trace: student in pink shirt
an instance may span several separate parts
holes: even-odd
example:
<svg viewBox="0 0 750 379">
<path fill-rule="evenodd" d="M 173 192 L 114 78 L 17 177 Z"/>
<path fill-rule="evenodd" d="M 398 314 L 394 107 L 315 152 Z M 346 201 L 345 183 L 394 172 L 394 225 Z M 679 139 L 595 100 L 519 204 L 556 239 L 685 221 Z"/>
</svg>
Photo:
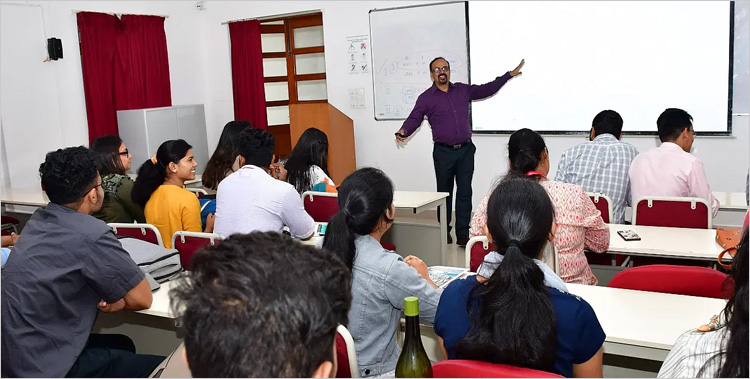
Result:
<svg viewBox="0 0 750 379">
<path fill-rule="evenodd" d="M 692 118 L 685 110 L 674 108 L 668 108 L 657 119 L 658 134 L 662 144 L 658 147 L 639 154 L 632 162 L 629 172 L 633 205 L 637 199 L 646 196 L 690 197 L 702 198 L 706 200 L 712 209 L 713 217 L 717 215 L 720 203 L 713 195 L 709 186 L 702 161 L 690 153 L 694 140 L 694 131 L 692 123 Z"/>
<path fill-rule="evenodd" d="M 584 253 L 584 248 L 600 254 L 605 252 L 609 246 L 610 235 L 608 226 L 604 222 L 600 213 L 581 186 L 547 179 L 550 167 L 549 156 L 544 139 L 534 131 L 524 128 L 513 133 L 509 138 L 508 149 L 510 165 L 507 177 L 525 177 L 539 182 L 549 195 L 555 209 L 556 231 L 554 237 L 554 244 L 560 265 L 558 275 L 564 282 L 595 285 L 599 282 L 592 272 Z M 470 229 L 470 236 L 484 235 L 487 222 L 487 206 L 490 193 L 483 199 L 472 219 Z"/>
</svg>

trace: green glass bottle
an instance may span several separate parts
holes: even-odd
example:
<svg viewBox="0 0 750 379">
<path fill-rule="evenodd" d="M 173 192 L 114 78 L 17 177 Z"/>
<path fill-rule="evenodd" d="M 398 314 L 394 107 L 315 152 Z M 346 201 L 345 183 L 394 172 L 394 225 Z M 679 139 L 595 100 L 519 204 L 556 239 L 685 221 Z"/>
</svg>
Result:
<svg viewBox="0 0 750 379">
<path fill-rule="evenodd" d="M 430 361 L 422 344 L 419 323 L 419 302 L 417 297 L 406 297 L 404 300 L 404 310 L 406 325 L 405 337 L 403 347 L 396 366 L 395 376 L 398 378 L 433 378 L 433 373 Z"/>
</svg>

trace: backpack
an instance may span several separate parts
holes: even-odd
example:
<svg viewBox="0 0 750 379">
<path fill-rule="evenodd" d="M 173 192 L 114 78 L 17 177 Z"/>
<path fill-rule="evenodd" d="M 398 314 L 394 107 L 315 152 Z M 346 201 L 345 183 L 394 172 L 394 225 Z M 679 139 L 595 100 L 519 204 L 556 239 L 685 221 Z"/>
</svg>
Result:
<svg viewBox="0 0 750 379">
<path fill-rule="evenodd" d="M 177 277 L 183 270 L 180 261 L 179 252 L 175 249 L 167 249 L 161 246 L 138 239 L 129 237 L 124 237 L 119 239 L 123 247 L 129 254 L 133 260 L 144 273 L 150 274 L 157 283 L 163 283 Z"/>
</svg>

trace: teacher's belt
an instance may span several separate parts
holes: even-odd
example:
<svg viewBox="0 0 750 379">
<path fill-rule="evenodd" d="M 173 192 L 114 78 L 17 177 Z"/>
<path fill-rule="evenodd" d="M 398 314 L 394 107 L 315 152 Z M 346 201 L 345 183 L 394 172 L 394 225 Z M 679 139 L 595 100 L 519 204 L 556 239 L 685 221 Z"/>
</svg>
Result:
<svg viewBox="0 0 750 379">
<path fill-rule="evenodd" d="M 434 142 L 434 144 L 443 147 L 451 149 L 459 149 L 470 144 L 472 140 L 468 140 L 468 141 L 462 143 L 456 144 L 447 144 L 439 142 Z"/>
</svg>

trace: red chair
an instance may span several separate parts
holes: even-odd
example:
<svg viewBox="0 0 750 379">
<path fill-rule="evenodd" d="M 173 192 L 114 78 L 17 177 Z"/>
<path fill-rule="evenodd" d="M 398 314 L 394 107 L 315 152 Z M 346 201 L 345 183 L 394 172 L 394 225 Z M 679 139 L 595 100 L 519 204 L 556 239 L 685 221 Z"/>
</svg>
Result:
<svg viewBox="0 0 750 379">
<path fill-rule="evenodd" d="M 609 283 L 608 287 L 694 296 L 716 298 L 725 298 L 722 287 L 728 276 L 716 270 L 704 267 L 697 267 L 670 265 L 650 265 L 629 268 L 616 274 Z"/>
<path fill-rule="evenodd" d="M 3 231 L 14 232 L 18 235 L 18 229 L 20 225 L 20 221 L 17 218 L 9 216 L 0 216 L 0 227 Z"/>
<path fill-rule="evenodd" d="M 613 218 L 612 202 L 610 198 L 606 195 L 598 193 L 587 192 L 587 194 L 591 199 L 595 206 L 597 210 L 599 210 L 602 218 L 605 223 L 610 223 Z"/>
<path fill-rule="evenodd" d="M 335 340 L 337 359 L 338 370 L 336 376 L 338 378 L 359 378 L 358 364 L 357 361 L 356 348 L 352 337 L 348 330 L 342 325 L 338 325 L 337 332 Z"/>
<path fill-rule="evenodd" d="M 706 200 L 700 198 L 678 197 L 642 197 L 636 201 L 633 211 L 633 225 L 639 225 L 686 228 L 697 228 L 708 229 L 712 228 L 712 211 Z"/>
<path fill-rule="evenodd" d="M 108 225 L 118 237 L 131 237 L 155 244 L 164 247 L 164 244 L 159 230 L 154 226 L 150 224 L 140 223 L 109 223 Z"/>
<path fill-rule="evenodd" d="M 467 243 L 465 251 L 465 267 L 469 268 L 469 271 L 476 272 L 487 254 L 495 249 L 494 245 L 489 242 L 486 236 L 477 236 L 471 238 Z"/>
<path fill-rule="evenodd" d="M 603 221 L 608 224 L 613 220 L 613 211 L 611 199 L 606 195 L 598 193 L 587 192 L 587 194 L 595 205 L 596 209 L 600 211 Z M 626 257 L 622 255 L 612 254 L 599 254 L 588 251 L 584 251 L 585 255 L 589 264 L 592 264 L 608 266 L 620 266 L 625 262 Z"/>
<path fill-rule="evenodd" d="M 385 249 L 387 250 L 396 251 L 396 247 L 394 244 L 383 242 L 381 242 L 381 246 Z"/>
<path fill-rule="evenodd" d="M 544 371 L 501 364 L 470 360 L 443 360 L 432 364 L 433 374 L 433 378 L 563 378 L 563 376 L 557 374 Z"/>
<path fill-rule="evenodd" d="M 190 263 L 193 256 L 197 250 L 207 245 L 214 245 L 224 238 L 221 235 L 213 233 L 192 232 L 184 231 L 176 231 L 172 237 L 172 247 L 178 251 L 180 255 L 180 260 L 182 267 L 186 270 L 190 270 Z"/>
<path fill-rule="evenodd" d="M 339 210 L 337 202 L 337 194 L 324 192 L 307 191 L 302 194 L 304 208 L 309 215 L 317 222 L 329 222 L 330 220 Z"/>
<path fill-rule="evenodd" d="M 208 193 L 207 191 L 201 188 L 186 187 L 185 189 L 191 192 L 192 192 L 200 199 L 207 195 Z"/>
</svg>

